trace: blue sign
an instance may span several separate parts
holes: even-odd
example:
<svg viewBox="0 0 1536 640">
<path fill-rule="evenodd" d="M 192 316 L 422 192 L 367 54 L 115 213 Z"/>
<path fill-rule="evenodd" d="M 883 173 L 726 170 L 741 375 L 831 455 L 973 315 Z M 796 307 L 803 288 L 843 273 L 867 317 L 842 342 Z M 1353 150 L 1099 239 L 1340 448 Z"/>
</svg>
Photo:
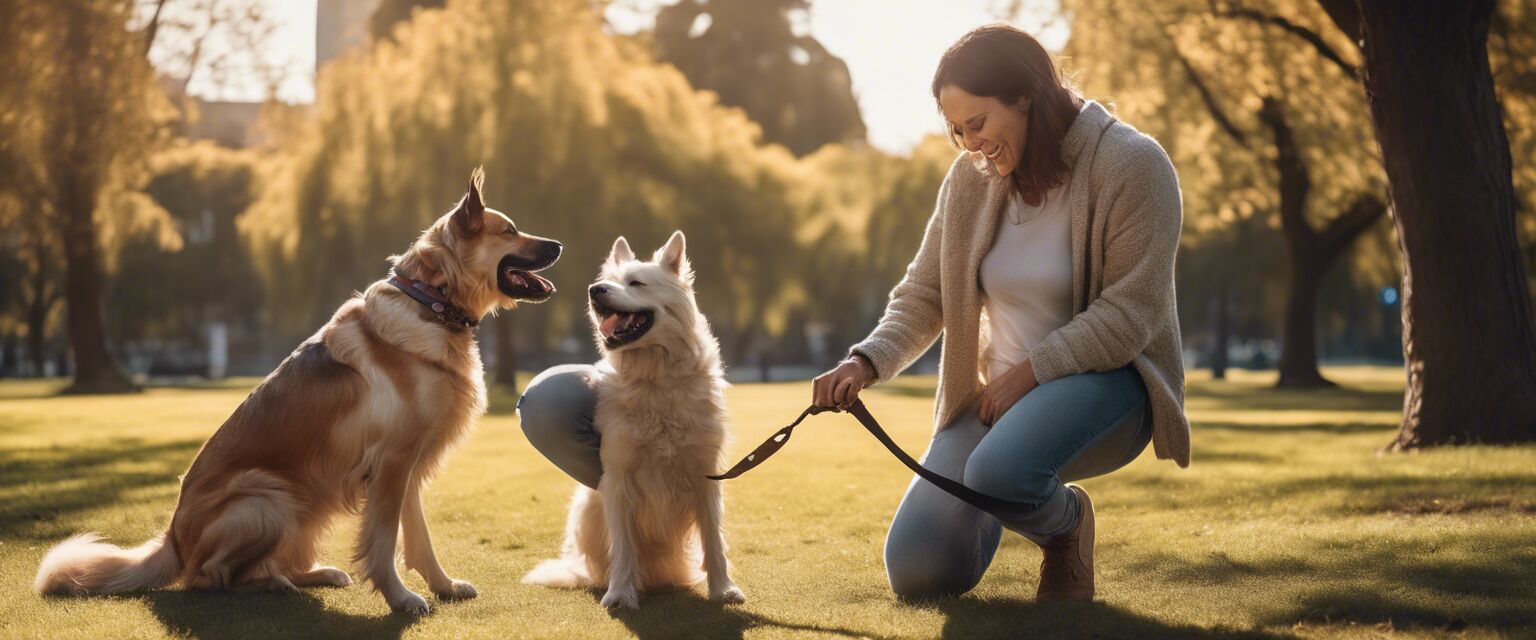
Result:
<svg viewBox="0 0 1536 640">
<path fill-rule="evenodd" d="M 1381 289 L 1381 300 L 1383 305 L 1388 307 L 1396 305 L 1399 300 L 1399 293 L 1396 287 L 1385 287 Z"/>
</svg>

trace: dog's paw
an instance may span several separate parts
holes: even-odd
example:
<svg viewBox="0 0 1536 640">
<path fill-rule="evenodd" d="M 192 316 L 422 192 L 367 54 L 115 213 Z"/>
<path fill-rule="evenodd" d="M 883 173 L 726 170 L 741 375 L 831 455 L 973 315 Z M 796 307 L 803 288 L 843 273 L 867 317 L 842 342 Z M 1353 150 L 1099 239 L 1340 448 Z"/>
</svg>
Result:
<svg viewBox="0 0 1536 640">
<path fill-rule="evenodd" d="M 715 602 L 730 604 L 740 604 L 746 602 L 746 597 L 741 589 L 735 585 L 731 584 L 722 589 L 711 589 L 710 599 Z"/>
<path fill-rule="evenodd" d="M 470 582 L 459 580 L 454 580 L 448 588 L 439 590 L 433 590 L 439 600 L 462 600 L 473 599 L 479 595 L 476 589 Z"/>
<path fill-rule="evenodd" d="M 405 613 L 413 615 L 425 615 L 430 613 L 431 609 L 426 600 L 421 596 L 412 592 L 406 591 L 405 595 L 389 603 L 392 610 L 396 612 Z"/>
<path fill-rule="evenodd" d="M 333 567 L 323 567 L 312 572 L 315 576 L 317 584 L 324 586 L 339 587 L 337 588 L 350 586 L 353 582 L 351 576 L 341 569 Z"/>
<path fill-rule="evenodd" d="M 612 609 L 619 608 L 638 609 L 638 593 L 632 589 L 609 589 L 602 599 L 601 604 L 604 608 Z"/>
</svg>

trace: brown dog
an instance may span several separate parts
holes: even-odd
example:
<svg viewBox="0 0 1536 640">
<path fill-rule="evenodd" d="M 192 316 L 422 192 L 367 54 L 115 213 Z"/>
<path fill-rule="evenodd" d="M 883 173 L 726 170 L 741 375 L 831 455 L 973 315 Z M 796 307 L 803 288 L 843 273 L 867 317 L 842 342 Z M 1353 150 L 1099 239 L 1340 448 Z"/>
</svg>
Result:
<svg viewBox="0 0 1536 640">
<path fill-rule="evenodd" d="M 78 534 L 54 548 L 42 560 L 34 587 L 44 594 L 110 593 L 166 586 L 181 580 L 191 588 L 284 589 L 351 584 L 345 571 L 316 564 L 316 540 L 338 513 L 361 513 L 364 519 L 353 560 L 395 610 L 426 613 L 428 602 L 404 586 L 395 568 L 396 536 L 403 529 L 405 565 L 419 572 L 440 600 L 475 597 L 471 584 L 449 578 L 434 556 L 419 493 L 448 450 L 487 408 L 480 355 L 471 327 L 494 308 L 514 308 L 518 300 L 541 302 L 554 294 L 552 283 L 533 273 L 554 263 L 562 249 L 558 242 L 521 233 L 507 216 L 484 206 L 481 197 L 482 171 L 475 170 L 467 194 L 453 210 L 428 227 L 404 255 L 393 257 L 394 273 L 341 306 L 330 321 L 286 359 L 250 395 L 206 443 L 182 481 L 180 498 L 167 533 L 131 550 L 102 543 L 95 534 Z"/>
</svg>

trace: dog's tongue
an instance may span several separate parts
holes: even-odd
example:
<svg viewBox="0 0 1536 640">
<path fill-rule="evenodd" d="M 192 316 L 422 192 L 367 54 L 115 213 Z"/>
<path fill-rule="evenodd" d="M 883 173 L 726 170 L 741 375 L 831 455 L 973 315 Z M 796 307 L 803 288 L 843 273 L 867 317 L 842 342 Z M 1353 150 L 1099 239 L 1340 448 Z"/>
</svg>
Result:
<svg viewBox="0 0 1536 640">
<path fill-rule="evenodd" d="M 600 324 L 599 328 L 601 335 L 607 338 L 613 338 L 622 320 L 626 314 L 620 313 L 613 313 L 604 318 Z"/>
</svg>

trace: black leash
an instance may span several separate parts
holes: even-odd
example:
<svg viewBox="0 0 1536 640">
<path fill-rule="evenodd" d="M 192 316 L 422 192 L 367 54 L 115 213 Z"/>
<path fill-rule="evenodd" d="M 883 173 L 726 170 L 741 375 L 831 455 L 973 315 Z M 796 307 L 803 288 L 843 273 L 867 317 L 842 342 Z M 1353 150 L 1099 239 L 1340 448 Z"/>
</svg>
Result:
<svg viewBox="0 0 1536 640">
<path fill-rule="evenodd" d="M 868 410 L 861 400 L 856 400 L 846 410 L 852 415 L 901 462 L 919 476 L 957 498 L 981 510 L 1002 518 L 1020 515 L 1033 510 L 1039 505 L 1006 500 L 978 492 L 958 482 L 923 467 L 894 442 Z M 756 467 L 785 446 L 795 427 L 808 417 L 825 412 L 841 412 L 834 408 L 817 407 L 813 405 L 805 410 L 789 425 L 776 432 L 724 474 L 706 476 L 715 480 L 726 480 L 735 478 Z"/>
</svg>

